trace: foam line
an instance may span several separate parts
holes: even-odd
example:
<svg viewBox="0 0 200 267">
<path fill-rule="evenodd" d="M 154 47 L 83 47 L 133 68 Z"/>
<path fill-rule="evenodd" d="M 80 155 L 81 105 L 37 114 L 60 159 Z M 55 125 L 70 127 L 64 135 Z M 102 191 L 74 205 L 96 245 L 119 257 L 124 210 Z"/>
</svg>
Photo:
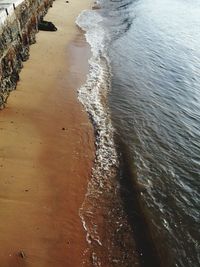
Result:
<svg viewBox="0 0 200 267">
<path fill-rule="evenodd" d="M 94 167 L 92 173 L 92 177 L 88 185 L 88 189 L 82 206 L 79 212 L 83 225 L 83 226 L 87 233 L 87 240 L 89 244 L 94 243 L 97 245 L 102 246 L 104 241 L 100 238 L 98 226 L 95 220 L 94 208 L 95 202 L 97 203 L 103 194 L 108 188 L 109 181 L 118 167 L 118 156 L 115 147 L 113 135 L 114 131 L 111 122 L 109 109 L 107 103 L 107 94 L 110 89 L 111 75 L 111 71 L 109 61 L 107 57 L 106 45 L 109 43 L 105 29 L 101 26 L 102 18 L 99 13 L 89 10 L 84 10 L 79 16 L 76 21 L 76 24 L 85 31 L 86 40 L 91 45 L 92 56 L 89 61 L 89 72 L 86 83 L 78 90 L 78 98 L 85 108 L 89 115 L 94 127 L 96 136 L 96 154 Z M 96 259 L 97 262 L 100 262 L 100 259 Z"/>
</svg>

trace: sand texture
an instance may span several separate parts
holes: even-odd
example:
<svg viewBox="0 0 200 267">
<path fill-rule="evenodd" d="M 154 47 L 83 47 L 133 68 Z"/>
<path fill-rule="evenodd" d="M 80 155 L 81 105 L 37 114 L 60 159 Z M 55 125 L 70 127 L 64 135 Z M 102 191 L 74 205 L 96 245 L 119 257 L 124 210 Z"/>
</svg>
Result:
<svg viewBox="0 0 200 267">
<path fill-rule="evenodd" d="M 87 187 L 87 182 L 90 176 L 94 157 L 94 150 L 93 129 L 83 108 L 77 99 L 77 89 L 85 81 L 88 68 L 89 49 L 80 30 L 75 26 L 75 19 L 82 10 L 90 7 L 90 1 L 82 1 L 74 0 L 67 3 L 63 0 L 55 0 L 53 7 L 49 11 L 45 19 L 53 22 L 58 27 L 58 32 L 38 32 L 37 37 L 37 43 L 31 46 L 30 58 L 24 65 L 16 91 L 12 92 L 8 100 L 7 106 L 0 114 L 0 248 L 0 267 L 32 266 L 37 267 L 74 267 L 83 265 L 84 252 L 87 247 L 85 235 L 78 212 L 82 204 Z"/>
</svg>

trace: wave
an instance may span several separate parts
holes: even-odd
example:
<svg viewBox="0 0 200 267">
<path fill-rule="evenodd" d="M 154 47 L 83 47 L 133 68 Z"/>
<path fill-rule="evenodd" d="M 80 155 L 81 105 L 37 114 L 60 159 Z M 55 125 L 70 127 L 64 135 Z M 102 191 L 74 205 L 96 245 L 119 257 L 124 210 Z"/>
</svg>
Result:
<svg viewBox="0 0 200 267">
<path fill-rule="evenodd" d="M 106 54 L 105 41 L 106 34 L 100 23 L 102 22 L 102 17 L 97 12 L 89 10 L 84 10 L 79 16 L 76 21 L 76 24 L 85 31 L 86 40 L 91 45 L 92 56 L 89 61 L 89 72 L 86 83 L 78 90 L 78 98 L 85 108 L 89 115 L 94 127 L 96 140 L 95 143 L 96 148 L 95 163 L 92 172 L 92 176 L 88 186 L 87 192 L 85 199 L 79 212 L 84 228 L 87 233 L 87 240 L 90 245 L 94 241 L 100 246 L 102 246 L 102 240 L 100 240 L 100 234 L 98 231 L 98 226 L 96 220 L 97 213 L 95 205 L 98 205 L 97 201 L 99 197 L 101 198 L 103 191 L 108 188 L 108 180 L 118 166 L 118 159 L 113 138 L 113 129 L 110 118 L 109 110 L 107 104 L 107 94 L 110 89 L 111 72 L 109 62 Z M 93 264 L 100 267 L 100 259 L 93 253 Z"/>
<path fill-rule="evenodd" d="M 95 10 L 84 10 L 77 18 L 76 23 L 81 29 L 85 31 L 86 40 L 91 46 L 92 55 L 89 61 L 89 72 L 86 83 L 78 89 L 78 98 L 85 108 L 93 124 L 96 138 L 95 143 L 96 149 L 95 162 L 92 172 L 92 176 L 88 184 L 87 192 L 83 203 L 79 213 L 84 228 L 87 234 L 86 238 L 90 248 L 84 253 L 88 254 L 94 266 L 109 266 L 108 263 L 110 263 L 112 267 L 114 263 L 118 266 L 130 266 L 127 260 L 127 253 L 131 252 L 126 247 L 132 248 L 131 240 L 127 241 L 127 232 L 131 231 L 127 223 L 127 219 L 123 209 L 119 194 L 119 183 L 116 177 L 119 169 L 119 162 L 114 140 L 114 129 L 111 122 L 110 113 L 107 101 L 107 96 L 111 86 L 111 68 L 107 52 L 107 48 L 109 44 L 109 36 L 102 24 L 103 20 L 102 16 Z M 126 231 L 126 237 L 123 238 L 123 231 Z M 123 245 L 119 246 L 119 240 Z"/>
<path fill-rule="evenodd" d="M 114 131 L 111 121 L 110 116 L 109 108 L 107 104 L 107 94 L 110 90 L 111 74 L 111 69 L 106 52 L 105 43 L 106 43 L 105 38 L 106 35 L 104 30 L 99 23 L 103 20 L 100 15 L 94 11 L 87 10 L 89 11 L 83 11 L 76 20 L 76 24 L 84 30 L 87 42 L 90 44 L 93 56 L 89 60 L 89 72 L 86 83 L 78 90 L 78 98 L 85 108 L 89 115 L 94 127 L 96 140 L 95 144 L 96 146 L 96 151 L 95 166 L 92 173 L 98 175 L 99 179 L 106 175 L 110 175 L 110 171 L 117 167 L 118 167 L 118 156 L 115 147 L 113 135 Z"/>
</svg>

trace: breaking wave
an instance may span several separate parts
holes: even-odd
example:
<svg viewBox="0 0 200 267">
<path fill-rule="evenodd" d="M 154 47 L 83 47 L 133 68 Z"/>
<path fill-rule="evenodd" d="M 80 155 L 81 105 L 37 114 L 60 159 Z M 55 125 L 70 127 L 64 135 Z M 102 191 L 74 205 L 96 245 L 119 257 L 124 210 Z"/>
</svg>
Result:
<svg viewBox="0 0 200 267">
<path fill-rule="evenodd" d="M 85 36 L 87 41 L 90 45 L 93 54 L 89 61 L 89 74 L 86 83 L 78 90 L 78 97 L 80 101 L 84 106 L 90 117 L 94 126 L 96 135 L 96 154 L 95 169 L 100 173 L 108 171 L 114 166 L 118 165 L 117 155 L 113 139 L 113 129 L 110 118 L 109 111 L 107 104 L 107 94 L 110 89 L 111 71 L 108 56 L 107 58 L 105 44 L 107 44 L 106 33 L 101 25 L 102 17 L 94 11 L 87 10 L 82 12 L 77 19 L 76 24 L 86 32 Z"/>
<path fill-rule="evenodd" d="M 132 241 L 123 238 L 124 232 L 130 233 L 131 229 L 129 228 L 119 195 L 119 183 L 117 177 L 119 163 L 117 153 L 114 142 L 114 130 L 111 123 L 109 108 L 107 104 L 107 95 L 110 89 L 111 77 L 111 69 L 107 52 L 107 47 L 109 43 L 109 36 L 102 24 L 103 18 L 96 10 L 84 10 L 77 18 L 76 23 L 81 29 L 85 31 L 86 40 L 91 46 L 92 55 L 89 61 L 89 72 L 86 83 L 78 90 L 78 98 L 85 108 L 94 126 L 96 151 L 94 166 L 92 172 L 92 176 L 89 182 L 87 192 L 83 204 L 79 211 L 80 217 L 87 235 L 86 239 L 89 245 L 89 249 L 85 252 L 88 256 L 83 264 L 87 264 L 87 258 L 95 266 L 130 266 L 130 261 L 127 261 L 127 256 L 129 252 L 128 246 L 131 250 L 133 246 Z M 119 247 L 119 239 L 121 243 Z"/>
</svg>

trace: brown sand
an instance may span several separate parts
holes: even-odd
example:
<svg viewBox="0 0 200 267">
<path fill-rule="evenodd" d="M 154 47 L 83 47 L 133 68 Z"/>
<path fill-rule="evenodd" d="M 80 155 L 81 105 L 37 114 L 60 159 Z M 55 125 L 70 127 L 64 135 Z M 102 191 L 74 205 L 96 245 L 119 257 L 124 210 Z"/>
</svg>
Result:
<svg viewBox="0 0 200 267">
<path fill-rule="evenodd" d="M 37 43 L 31 47 L 30 58 L 24 65 L 16 91 L 12 92 L 6 108 L 0 112 L 0 231 L 0 267 L 32 266 L 37 267 L 71 267 L 82 266 L 83 255 L 86 248 L 85 233 L 78 212 L 83 201 L 87 186 L 87 180 L 90 175 L 94 156 L 93 133 L 92 127 L 83 108 L 77 99 L 77 88 L 84 83 L 88 69 L 88 62 L 89 50 L 82 34 L 75 24 L 75 19 L 82 10 L 90 7 L 90 0 L 82 1 L 74 0 L 67 3 L 63 0 L 56 0 L 45 18 L 55 23 L 58 28 L 58 32 L 40 32 L 37 36 Z"/>
</svg>

